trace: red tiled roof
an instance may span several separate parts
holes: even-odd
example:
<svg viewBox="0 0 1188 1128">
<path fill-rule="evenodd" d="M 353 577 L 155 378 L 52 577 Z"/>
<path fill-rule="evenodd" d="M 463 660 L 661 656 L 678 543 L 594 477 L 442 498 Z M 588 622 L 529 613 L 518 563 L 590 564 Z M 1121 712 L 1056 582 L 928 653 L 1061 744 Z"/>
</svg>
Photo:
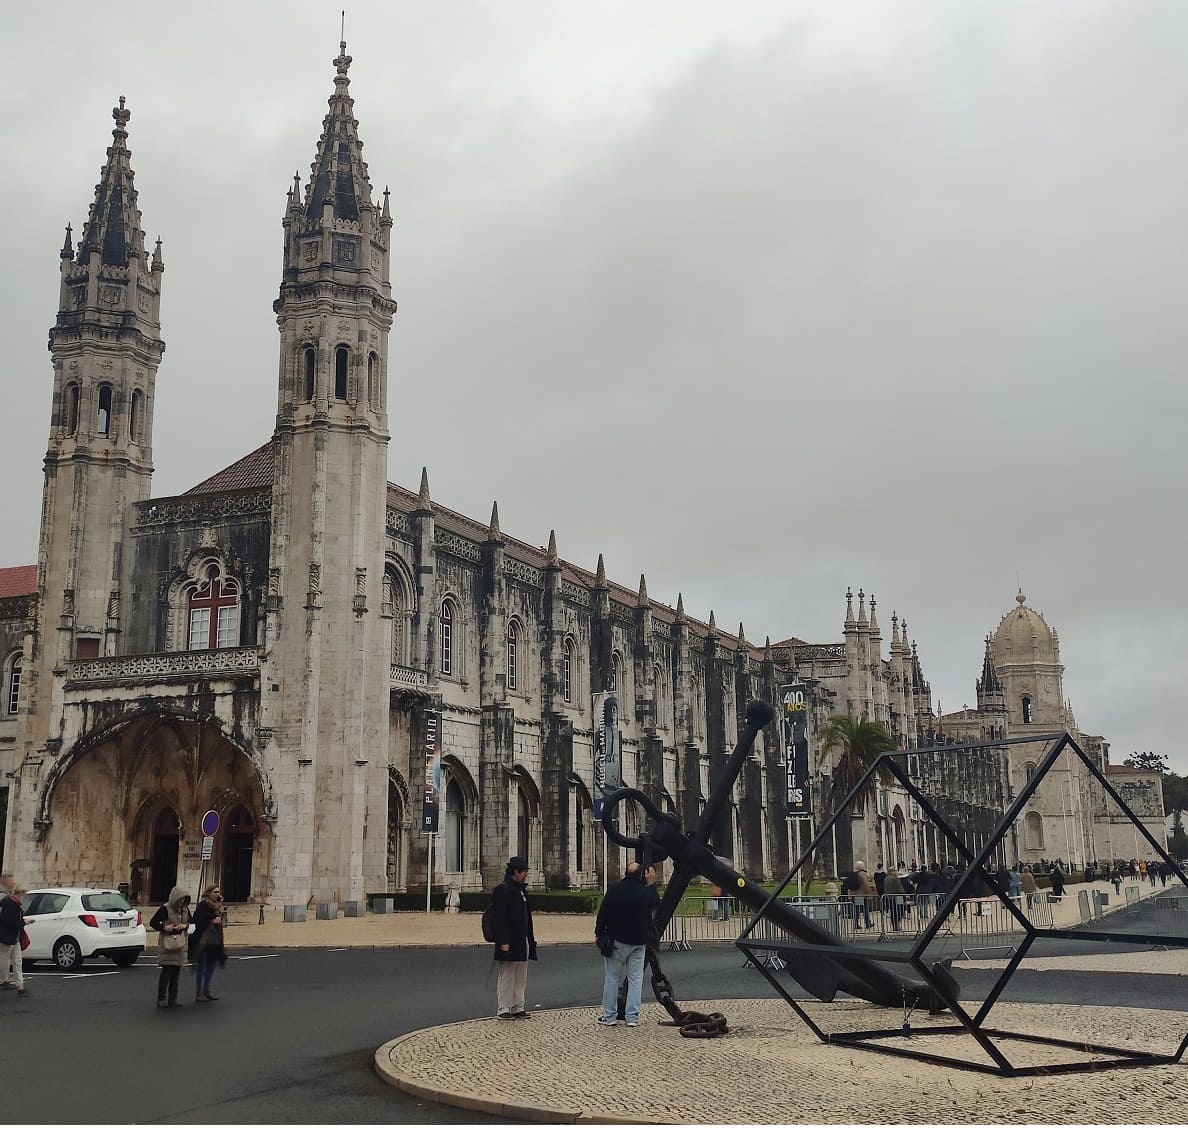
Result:
<svg viewBox="0 0 1188 1128">
<path fill-rule="evenodd" d="M 37 586 L 37 565 L 26 565 L 13 567 L 0 568 L 0 599 L 24 596 L 35 593 Z"/>
<path fill-rule="evenodd" d="M 226 492 L 272 486 L 274 469 L 272 448 L 270 441 L 188 490 L 184 494 Z"/>
</svg>

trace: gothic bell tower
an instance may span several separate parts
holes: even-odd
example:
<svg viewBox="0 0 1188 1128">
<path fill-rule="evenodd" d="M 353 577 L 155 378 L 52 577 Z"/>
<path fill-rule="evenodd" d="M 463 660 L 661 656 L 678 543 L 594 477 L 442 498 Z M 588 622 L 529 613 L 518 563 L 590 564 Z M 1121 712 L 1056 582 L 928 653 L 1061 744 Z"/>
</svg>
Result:
<svg viewBox="0 0 1188 1128">
<path fill-rule="evenodd" d="M 295 177 L 284 212 L 284 260 L 280 294 L 274 305 L 280 336 L 278 410 L 274 440 L 274 486 L 266 642 L 267 682 L 276 685 L 277 697 L 265 692 L 265 724 L 273 729 L 277 756 L 297 773 L 296 807 L 281 814 L 277 832 L 293 843 L 284 853 L 295 860 L 291 873 L 277 873 L 277 891 L 292 899 L 349 900 L 361 897 L 365 874 L 374 880 L 383 874 L 387 786 L 389 648 L 380 611 L 385 549 L 387 469 L 387 343 L 395 308 L 389 281 L 391 218 L 386 190 L 381 208 L 374 201 L 349 90 L 350 59 L 343 41 L 335 65 L 334 87 L 307 186 Z M 370 839 L 373 856 L 364 857 L 366 822 L 379 819 Z"/>
</svg>

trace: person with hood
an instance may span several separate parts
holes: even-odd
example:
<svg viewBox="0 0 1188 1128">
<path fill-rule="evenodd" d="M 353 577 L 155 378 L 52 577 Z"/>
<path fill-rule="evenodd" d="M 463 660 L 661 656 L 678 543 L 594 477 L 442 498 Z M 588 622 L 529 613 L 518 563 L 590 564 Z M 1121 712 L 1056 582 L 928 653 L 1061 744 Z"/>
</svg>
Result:
<svg viewBox="0 0 1188 1128">
<path fill-rule="evenodd" d="M 196 1002 L 218 1001 L 210 991 L 216 964 L 225 967 L 226 957 L 223 936 L 223 898 L 218 885 L 208 887 L 193 914 L 194 931 L 189 937 L 189 959 L 195 965 L 196 977 Z"/>
<path fill-rule="evenodd" d="M 525 1008 L 527 961 L 537 959 L 537 946 L 534 936 L 530 903 L 526 893 L 526 884 L 529 868 L 526 857 L 513 856 L 508 861 L 503 882 L 492 893 L 492 926 L 495 934 L 494 960 L 500 964 L 497 985 L 497 1019 L 528 1018 Z"/>
<path fill-rule="evenodd" d="M 179 1007 L 183 1005 L 177 1001 L 178 987 L 181 967 L 187 962 L 188 944 L 188 932 L 191 922 L 190 904 L 191 896 L 182 886 L 177 885 L 170 891 L 167 901 L 160 906 L 149 922 L 151 927 L 158 932 L 158 962 L 160 969 L 157 996 L 157 1007 Z"/>
<path fill-rule="evenodd" d="M 26 997 L 29 993 L 24 985 L 22 956 L 20 942 L 25 923 L 22 907 L 22 899 L 26 890 L 15 884 L 0 904 L 0 962 L 7 970 L 10 966 L 18 997 Z"/>
</svg>

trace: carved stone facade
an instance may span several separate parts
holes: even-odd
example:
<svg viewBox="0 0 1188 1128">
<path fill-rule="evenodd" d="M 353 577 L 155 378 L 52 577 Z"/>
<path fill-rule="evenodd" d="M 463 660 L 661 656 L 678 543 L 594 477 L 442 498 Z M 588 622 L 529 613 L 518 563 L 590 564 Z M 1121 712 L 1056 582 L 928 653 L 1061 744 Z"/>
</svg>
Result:
<svg viewBox="0 0 1188 1128">
<path fill-rule="evenodd" d="M 39 564 L 0 593 L 0 737 L 5 863 L 26 881 L 128 882 L 147 898 L 176 878 L 197 886 L 202 811 L 216 808 L 225 819 L 208 873 L 236 898 L 355 900 L 374 890 L 425 888 L 428 840 L 418 833 L 427 718 L 439 712 L 443 755 L 434 884 L 476 889 L 500 879 L 509 854 L 527 854 L 534 879 L 555 887 L 594 886 L 623 864 L 618 850 L 605 860 L 593 823 L 593 694 L 611 690 L 619 699 L 625 780 L 691 824 L 732 749 L 748 697 L 777 701 L 781 684 L 806 683 L 814 735 L 836 711 L 881 720 L 904 748 L 922 749 L 910 768 L 978 846 L 1017 783 L 1001 751 L 938 767 L 923 749 L 957 726 L 935 715 L 916 647 L 895 615 L 886 658 L 873 597 L 847 595 L 841 642 L 755 645 L 688 616 L 678 595 L 675 609 L 608 580 L 601 558 L 593 573 L 500 531 L 497 510 L 482 524 L 432 502 L 426 473 L 416 493 L 386 482 L 389 392 L 388 333 L 396 309 L 389 280 L 392 228 L 387 191 L 374 202 L 349 91 L 350 58 L 341 44 L 328 111 L 308 182 L 291 186 L 283 215 L 285 250 L 275 314 L 279 327 L 278 408 L 271 440 L 178 498 L 148 497 L 163 257 L 146 254 L 126 143 L 129 114 L 123 105 L 78 253 L 66 236 L 59 315 L 51 332 L 54 384 Z M 774 725 L 761 735 L 712 844 L 757 878 L 780 877 L 790 863 L 782 746 Z M 929 861 L 940 854 L 902 792 L 885 788 L 855 835 L 876 859 Z M 1013 636 L 1002 677 L 1033 678 L 1036 709 L 1059 699 L 1056 651 L 1024 669 Z M 991 686 L 965 727 L 986 735 L 1011 730 L 1010 708 Z M 816 754 L 812 773 L 819 782 L 832 766 Z"/>
</svg>

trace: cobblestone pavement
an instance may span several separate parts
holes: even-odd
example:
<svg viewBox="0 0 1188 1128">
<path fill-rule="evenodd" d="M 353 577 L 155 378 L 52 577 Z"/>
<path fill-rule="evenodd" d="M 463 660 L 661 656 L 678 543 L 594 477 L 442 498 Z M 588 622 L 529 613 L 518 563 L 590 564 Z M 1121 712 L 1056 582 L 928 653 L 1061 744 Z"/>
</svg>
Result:
<svg viewBox="0 0 1188 1128">
<path fill-rule="evenodd" d="M 1157 1123 L 1181 1120 L 1186 1073 L 1182 1064 L 1085 1074 L 1011 1079 L 821 1044 L 781 1000 L 731 1000 L 698 1003 L 698 1010 L 722 1010 L 729 1018 L 732 1034 L 716 1040 L 683 1040 L 672 1027 L 659 1026 L 663 1011 L 646 1003 L 637 1029 L 598 1027 L 595 1007 L 534 1013 L 530 1021 L 477 1020 L 418 1031 L 382 1046 L 376 1054 L 377 1072 L 391 1083 L 416 1096 L 523 1120 L 661 1123 Z M 1183 1013 L 1124 1008 L 999 1004 L 992 1013 L 995 1028 L 1099 1041 L 1151 1050 L 1175 1050 L 1188 1022 Z M 863 1002 L 807 1003 L 814 1020 L 833 1031 L 897 1026 L 903 1016 Z M 967 1035 L 927 1035 L 929 1025 L 953 1020 L 913 1014 L 911 1048 L 985 1062 L 982 1050 Z M 1018 1042 L 999 1043 L 1016 1066 L 1086 1059 L 1082 1052 Z"/>
</svg>

